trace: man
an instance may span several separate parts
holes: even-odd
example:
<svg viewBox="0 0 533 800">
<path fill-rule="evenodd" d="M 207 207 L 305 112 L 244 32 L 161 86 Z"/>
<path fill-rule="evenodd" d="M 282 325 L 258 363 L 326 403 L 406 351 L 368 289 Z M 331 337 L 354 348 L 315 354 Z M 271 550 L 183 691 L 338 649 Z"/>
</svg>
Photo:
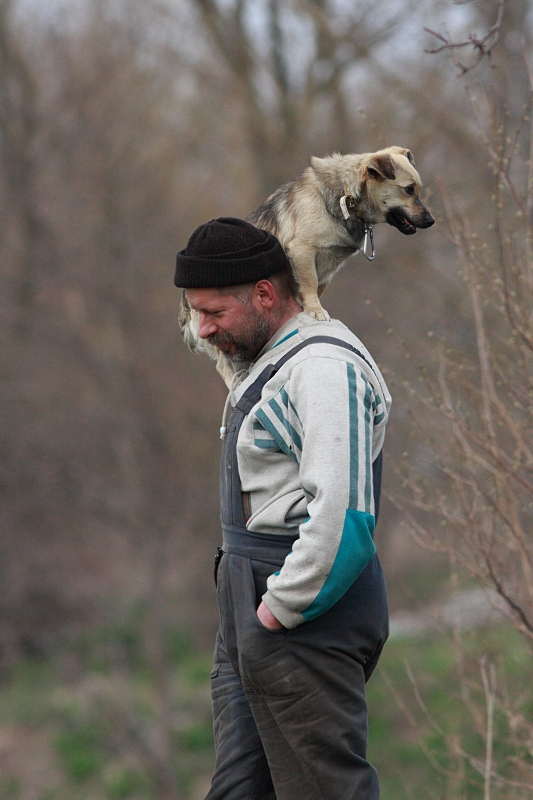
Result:
<svg viewBox="0 0 533 800">
<path fill-rule="evenodd" d="M 375 770 L 366 760 L 367 722 L 365 684 L 376 664 L 389 631 L 385 585 L 372 537 L 379 506 L 381 451 L 391 398 L 378 368 L 360 341 L 340 321 L 318 322 L 302 312 L 292 293 L 290 267 L 277 238 L 239 219 L 222 218 L 198 227 L 177 257 L 175 284 L 185 288 L 189 305 L 199 313 L 199 336 L 217 346 L 231 360 L 252 362 L 244 375 L 237 375 L 231 392 L 233 411 L 224 431 L 221 477 L 222 547 L 217 557 L 217 599 L 221 615 L 212 678 L 216 765 L 208 800 L 377 800 L 380 791 Z"/>
</svg>

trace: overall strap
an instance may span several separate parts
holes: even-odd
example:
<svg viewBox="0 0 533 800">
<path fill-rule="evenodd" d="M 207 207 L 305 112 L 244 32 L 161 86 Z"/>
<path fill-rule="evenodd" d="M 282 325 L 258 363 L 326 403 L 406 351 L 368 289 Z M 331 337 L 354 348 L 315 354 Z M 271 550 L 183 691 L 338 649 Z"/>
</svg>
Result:
<svg viewBox="0 0 533 800">
<path fill-rule="evenodd" d="M 260 398 L 262 390 L 267 381 L 273 377 L 285 363 L 304 348 L 312 344 L 323 343 L 330 344 L 341 347 L 354 353 L 362 359 L 369 367 L 376 378 L 379 385 L 379 381 L 372 366 L 366 357 L 354 346 L 338 338 L 320 335 L 309 338 L 301 342 L 282 356 L 276 363 L 267 365 L 254 382 L 246 391 L 237 403 L 235 407 L 243 411 L 246 416 Z"/>
<path fill-rule="evenodd" d="M 279 370 L 284 364 L 304 348 L 312 344 L 325 343 L 341 347 L 354 353 L 364 361 L 375 375 L 374 370 L 368 360 L 356 347 L 334 337 L 318 335 L 304 340 L 286 353 L 274 364 L 267 365 L 252 384 L 248 387 L 233 409 L 227 428 L 222 450 L 220 480 L 221 521 L 223 529 L 228 532 L 247 530 L 242 505 L 241 483 L 238 470 L 237 447 L 237 439 L 244 419 L 259 400 L 264 386 Z M 381 453 L 373 464 L 374 485 L 380 487 L 381 481 Z M 379 492 L 374 491 L 374 497 L 376 512 L 376 522 L 379 506 Z"/>
</svg>

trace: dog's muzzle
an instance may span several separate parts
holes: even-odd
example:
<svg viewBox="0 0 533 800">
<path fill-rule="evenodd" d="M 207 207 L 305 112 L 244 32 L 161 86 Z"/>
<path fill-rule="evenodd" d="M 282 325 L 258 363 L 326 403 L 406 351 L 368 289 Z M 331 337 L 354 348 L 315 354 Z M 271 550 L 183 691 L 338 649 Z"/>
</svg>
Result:
<svg viewBox="0 0 533 800">
<path fill-rule="evenodd" d="M 406 235 L 411 235 L 415 234 L 417 228 L 425 229 L 432 226 L 435 221 L 431 214 L 424 207 L 424 213 L 416 217 L 411 217 L 407 215 L 403 209 L 398 207 L 389 210 L 386 216 L 387 223 L 397 228 L 401 232 Z"/>
</svg>

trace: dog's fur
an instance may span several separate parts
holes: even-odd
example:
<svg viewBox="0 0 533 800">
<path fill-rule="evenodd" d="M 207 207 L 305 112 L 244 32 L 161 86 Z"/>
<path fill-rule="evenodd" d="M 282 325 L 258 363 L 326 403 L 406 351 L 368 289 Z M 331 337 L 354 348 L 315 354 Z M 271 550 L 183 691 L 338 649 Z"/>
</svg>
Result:
<svg viewBox="0 0 533 800">
<path fill-rule="evenodd" d="M 435 221 L 420 199 L 421 182 L 411 151 L 405 148 L 393 146 L 371 154 L 334 155 L 324 158 L 311 157 L 311 164 L 299 177 L 276 190 L 260 207 L 248 216 L 247 220 L 257 227 L 268 231 L 277 237 L 289 258 L 298 287 L 300 301 L 305 312 L 318 320 L 328 320 L 329 316 L 320 303 L 319 298 L 335 274 L 351 254 L 359 252 L 362 247 L 366 226 L 385 221 L 407 235 L 416 234 L 416 229 L 430 227 Z M 180 318 L 180 326 L 184 340 L 193 351 L 204 350 L 217 359 L 217 369 L 227 384 L 240 365 L 232 364 L 215 348 L 199 339 L 197 314 L 189 308 L 184 292 Z M 350 218 L 345 220 L 340 203 L 342 197 L 349 198 Z"/>
</svg>

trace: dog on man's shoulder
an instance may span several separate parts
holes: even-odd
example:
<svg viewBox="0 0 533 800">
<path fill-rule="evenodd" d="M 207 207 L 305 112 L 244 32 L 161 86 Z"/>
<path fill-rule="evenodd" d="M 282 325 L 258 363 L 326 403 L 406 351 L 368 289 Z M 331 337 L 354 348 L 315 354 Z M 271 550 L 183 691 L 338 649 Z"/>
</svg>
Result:
<svg viewBox="0 0 533 800">
<path fill-rule="evenodd" d="M 299 299 L 304 311 L 316 320 L 330 320 L 319 299 L 333 277 L 349 256 L 362 250 L 369 260 L 374 259 L 373 225 L 385 221 L 406 235 L 413 235 L 418 228 L 428 228 L 434 224 L 434 219 L 420 199 L 421 182 L 411 151 L 400 146 L 393 146 L 373 153 L 341 155 L 337 153 L 323 158 L 311 157 L 311 165 L 294 180 L 277 189 L 262 205 L 247 217 L 247 221 L 277 237 L 289 258 L 298 287 Z M 236 368 L 217 349 L 197 337 L 198 325 L 194 311 L 189 309 L 184 292 L 179 325 L 185 341 L 193 351 L 204 350 L 217 360 L 217 369 L 227 384 Z"/>
</svg>

